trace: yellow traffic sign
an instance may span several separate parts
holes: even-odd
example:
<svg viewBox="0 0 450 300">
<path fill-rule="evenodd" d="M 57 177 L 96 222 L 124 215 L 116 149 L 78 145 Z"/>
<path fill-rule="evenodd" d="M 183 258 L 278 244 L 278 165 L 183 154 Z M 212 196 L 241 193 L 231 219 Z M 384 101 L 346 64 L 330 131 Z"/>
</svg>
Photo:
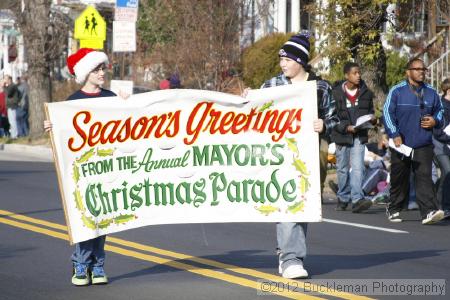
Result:
<svg viewBox="0 0 450 300">
<path fill-rule="evenodd" d="M 94 39 L 102 41 L 106 40 L 106 22 L 96 9 L 92 6 L 88 6 L 78 17 L 75 21 L 74 35 L 75 39 L 86 40 Z M 103 49 L 103 42 L 102 47 Z"/>
<path fill-rule="evenodd" d="M 104 41 L 100 40 L 92 39 L 88 39 L 84 40 L 80 40 L 80 48 L 86 48 L 99 49 L 103 49 L 104 47 Z"/>
</svg>

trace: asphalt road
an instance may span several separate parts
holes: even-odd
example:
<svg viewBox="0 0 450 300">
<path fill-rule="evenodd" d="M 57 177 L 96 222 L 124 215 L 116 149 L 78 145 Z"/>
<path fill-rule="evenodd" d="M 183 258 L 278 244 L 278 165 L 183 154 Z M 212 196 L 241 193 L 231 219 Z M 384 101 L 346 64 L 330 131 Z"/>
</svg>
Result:
<svg viewBox="0 0 450 300">
<path fill-rule="evenodd" d="M 331 201 L 325 203 L 323 207 L 324 222 L 310 224 L 308 230 L 308 256 L 304 262 L 312 278 L 302 281 L 283 280 L 277 273 L 275 224 L 265 223 L 211 224 L 193 224 L 150 226 L 107 236 L 107 256 L 105 268 L 111 283 L 104 286 L 75 287 L 70 284 L 71 271 L 70 257 L 73 247 L 67 242 L 67 233 L 53 164 L 0 152 L 0 299 L 254 299 L 369 299 L 398 299 L 398 296 L 378 295 L 357 296 L 357 280 L 368 279 L 369 290 L 375 280 L 384 284 L 410 278 L 426 283 L 425 279 L 446 280 L 450 280 L 450 245 L 448 220 L 432 226 L 421 226 L 417 210 L 404 213 L 406 221 L 398 224 L 388 223 L 383 207 L 372 207 L 368 213 L 356 214 L 334 211 L 335 203 Z M 349 279 L 354 292 L 340 293 L 336 290 L 322 289 L 320 293 L 312 295 L 307 285 L 320 279 L 335 282 Z M 445 299 L 445 296 L 436 297 L 420 296 L 427 299 Z M 265 293 L 260 289 L 267 289 L 272 293 Z M 412 296 L 402 296 L 406 300 Z"/>
</svg>

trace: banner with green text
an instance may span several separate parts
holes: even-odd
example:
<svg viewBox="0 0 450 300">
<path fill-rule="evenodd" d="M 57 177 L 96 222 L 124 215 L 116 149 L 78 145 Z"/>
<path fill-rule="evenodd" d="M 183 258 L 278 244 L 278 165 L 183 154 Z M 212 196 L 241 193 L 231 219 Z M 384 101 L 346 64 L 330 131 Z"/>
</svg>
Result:
<svg viewBox="0 0 450 300">
<path fill-rule="evenodd" d="M 75 243 L 106 234 L 154 224 L 229 222 L 313 222 L 321 220 L 319 153 L 318 134 L 313 131 L 313 120 L 317 118 L 316 83 L 312 81 L 299 85 L 292 85 L 251 91 L 246 98 L 217 92 L 198 90 L 166 90 L 134 95 L 126 100 L 116 97 L 77 100 L 46 104 L 48 116 L 53 125 L 52 142 L 62 199 L 71 242 Z"/>
</svg>

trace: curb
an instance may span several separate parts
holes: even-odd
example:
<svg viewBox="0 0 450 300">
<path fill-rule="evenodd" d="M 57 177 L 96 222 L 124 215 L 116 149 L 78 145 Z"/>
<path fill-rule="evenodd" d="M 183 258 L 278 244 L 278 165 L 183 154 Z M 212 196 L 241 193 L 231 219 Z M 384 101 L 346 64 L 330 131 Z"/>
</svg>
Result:
<svg viewBox="0 0 450 300">
<path fill-rule="evenodd" d="M 53 161 L 53 155 L 51 147 L 41 146 L 34 146 L 18 144 L 0 144 L 0 151 L 2 151 L 6 154 L 25 155 L 34 158 L 51 162 Z"/>
</svg>

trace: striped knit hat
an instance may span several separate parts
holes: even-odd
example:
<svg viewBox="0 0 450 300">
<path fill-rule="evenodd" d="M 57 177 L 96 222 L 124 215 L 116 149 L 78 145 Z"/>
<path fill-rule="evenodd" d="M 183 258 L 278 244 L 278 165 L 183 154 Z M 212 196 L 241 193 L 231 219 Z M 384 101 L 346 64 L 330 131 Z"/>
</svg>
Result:
<svg viewBox="0 0 450 300">
<path fill-rule="evenodd" d="M 300 33 L 293 36 L 285 43 L 279 51 L 279 57 L 287 57 L 292 59 L 303 66 L 306 67 L 308 63 L 309 59 L 309 52 L 310 48 L 309 35 L 304 33 Z"/>
</svg>

